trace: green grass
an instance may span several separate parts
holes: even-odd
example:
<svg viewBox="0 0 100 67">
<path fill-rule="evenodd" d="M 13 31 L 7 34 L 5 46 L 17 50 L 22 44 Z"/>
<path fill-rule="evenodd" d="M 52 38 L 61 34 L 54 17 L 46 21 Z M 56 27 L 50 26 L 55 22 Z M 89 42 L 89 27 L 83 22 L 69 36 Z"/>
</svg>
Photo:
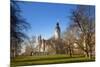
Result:
<svg viewBox="0 0 100 67">
<path fill-rule="evenodd" d="M 26 65 L 24 66 L 29 65 L 38 65 L 47 64 L 51 64 L 64 63 L 70 63 L 74 62 L 72 63 L 77 62 L 84 62 L 95 61 L 95 58 L 91 59 L 83 57 L 85 56 L 79 55 L 75 55 L 71 57 L 67 55 L 51 55 L 47 56 L 21 56 L 14 58 L 16 59 L 11 60 L 11 66 L 22 66 Z"/>
</svg>

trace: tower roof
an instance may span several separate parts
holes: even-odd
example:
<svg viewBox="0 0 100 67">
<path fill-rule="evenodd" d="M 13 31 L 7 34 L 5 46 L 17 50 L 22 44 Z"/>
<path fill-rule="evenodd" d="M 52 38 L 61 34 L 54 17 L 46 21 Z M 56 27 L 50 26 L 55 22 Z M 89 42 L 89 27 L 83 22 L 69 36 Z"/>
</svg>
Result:
<svg viewBox="0 0 100 67">
<path fill-rule="evenodd" d="M 60 30 L 59 23 L 58 21 L 56 24 L 56 29 Z"/>
<path fill-rule="evenodd" d="M 57 22 L 56 25 L 59 26 L 59 22 Z"/>
</svg>

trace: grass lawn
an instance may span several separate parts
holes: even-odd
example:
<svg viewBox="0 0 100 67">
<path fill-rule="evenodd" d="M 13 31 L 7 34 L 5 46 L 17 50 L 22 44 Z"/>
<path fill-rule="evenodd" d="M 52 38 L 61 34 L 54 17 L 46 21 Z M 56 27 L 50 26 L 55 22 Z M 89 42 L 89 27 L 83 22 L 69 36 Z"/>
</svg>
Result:
<svg viewBox="0 0 100 67">
<path fill-rule="evenodd" d="M 84 62 L 95 61 L 95 58 L 91 59 L 83 57 L 85 56 L 79 55 L 75 55 L 71 57 L 67 55 L 49 55 L 47 56 L 21 56 L 14 58 L 16 59 L 11 60 L 11 65 L 12 67 L 19 66 L 33 65 L 38 65 L 47 64 L 51 64 L 64 63 L 71 63 L 74 62 L 72 63 L 77 62 Z"/>
</svg>

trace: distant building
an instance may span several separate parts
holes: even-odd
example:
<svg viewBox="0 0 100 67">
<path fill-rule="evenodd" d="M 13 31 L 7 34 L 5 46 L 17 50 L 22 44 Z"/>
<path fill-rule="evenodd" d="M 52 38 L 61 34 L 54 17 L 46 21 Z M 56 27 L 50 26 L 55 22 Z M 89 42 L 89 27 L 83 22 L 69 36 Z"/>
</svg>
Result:
<svg viewBox="0 0 100 67">
<path fill-rule="evenodd" d="M 61 30 L 59 24 L 59 22 L 57 22 L 54 30 L 54 36 L 47 40 L 46 40 L 43 38 L 42 38 L 41 34 L 39 37 L 38 35 L 37 41 L 38 39 L 37 43 L 38 42 L 37 48 L 38 52 L 43 53 L 56 54 L 58 52 L 56 50 L 59 48 L 60 52 L 62 49 L 60 49 L 61 46 L 60 47 L 58 46 L 63 44 L 58 43 L 60 44 L 55 43 L 58 41 L 56 40 L 60 40 L 61 42 Z M 57 47 L 58 47 L 58 48 L 57 49 Z"/>
</svg>

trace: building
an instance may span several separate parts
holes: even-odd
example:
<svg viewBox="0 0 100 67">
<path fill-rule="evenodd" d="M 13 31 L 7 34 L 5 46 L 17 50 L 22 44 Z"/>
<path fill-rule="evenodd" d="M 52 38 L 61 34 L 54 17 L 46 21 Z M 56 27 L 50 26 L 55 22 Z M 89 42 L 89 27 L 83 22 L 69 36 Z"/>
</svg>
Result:
<svg viewBox="0 0 100 67">
<path fill-rule="evenodd" d="M 41 35 L 37 37 L 38 42 L 37 49 L 38 51 L 35 52 L 43 53 L 46 54 L 44 53 L 49 54 L 56 54 L 60 52 L 58 51 L 62 51 L 63 46 L 62 45 L 60 42 L 61 42 L 61 30 L 59 24 L 59 22 L 57 22 L 54 30 L 54 36 L 47 40 L 44 39 L 44 37 L 43 39 Z M 61 49 L 61 47 L 62 47 L 62 48 Z"/>
</svg>

